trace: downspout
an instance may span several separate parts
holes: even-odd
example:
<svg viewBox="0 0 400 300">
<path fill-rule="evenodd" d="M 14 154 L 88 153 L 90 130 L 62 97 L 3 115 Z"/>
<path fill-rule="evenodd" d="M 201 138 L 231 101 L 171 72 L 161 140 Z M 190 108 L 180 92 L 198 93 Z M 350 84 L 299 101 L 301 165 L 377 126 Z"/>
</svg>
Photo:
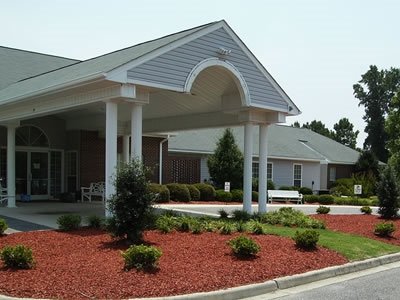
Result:
<svg viewBox="0 0 400 300">
<path fill-rule="evenodd" d="M 161 141 L 159 147 L 160 148 L 159 155 L 159 184 L 162 184 L 162 178 L 163 160 L 163 156 L 162 152 L 163 148 L 163 144 L 169 140 L 170 136 L 169 133 L 166 138 Z"/>
</svg>

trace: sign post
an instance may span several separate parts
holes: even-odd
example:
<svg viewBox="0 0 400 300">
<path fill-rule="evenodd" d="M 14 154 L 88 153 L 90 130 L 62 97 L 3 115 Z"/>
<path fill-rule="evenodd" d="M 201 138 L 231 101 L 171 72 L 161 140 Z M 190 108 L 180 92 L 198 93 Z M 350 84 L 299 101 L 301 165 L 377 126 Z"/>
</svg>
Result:
<svg viewBox="0 0 400 300">
<path fill-rule="evenodd" d="M 354 185 L 354 194 L 357 195 L 361 195 L 362 193 L 362 185 Z"/>
<path fill-rule="evenodd" d="M 225 182 L 225 186 L 224 191 L 226 192 L 230 192 L 230 182 Z"/>
</svg>

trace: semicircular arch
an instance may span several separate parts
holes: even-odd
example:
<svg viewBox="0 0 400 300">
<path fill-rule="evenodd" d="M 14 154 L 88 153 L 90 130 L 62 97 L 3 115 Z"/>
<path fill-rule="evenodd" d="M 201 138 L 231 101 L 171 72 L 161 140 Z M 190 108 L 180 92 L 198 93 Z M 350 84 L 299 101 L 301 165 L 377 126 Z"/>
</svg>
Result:
<svg viewBox="0 0 400 300">
<path fill-rule="evenodd" d="M 195 66 L 191 71 L 186 79 L 184 87 L 184 93 L 190 93 L 192 88 L 195 81 L 198 76 L 204 69 L 212 67 L 222 67 L 229 71 L 237 87 L 240 94 L 241 102 L 243 106 L 250 106 L 250 95 L 248 87 L 245 80 L 237 68 L 232 64 L 226 61 L 223 61 L 217 58 L 209 58 L 202 61 Z"/>
<path fill-rule="evenodd" d="M 45 132 L 40 128 L 36 126 L 32 125 L 22 125 L 16 129 L 16 146 L 37 147 L 47 148 L 50 147 L 49 139 Z"/>
</svg>

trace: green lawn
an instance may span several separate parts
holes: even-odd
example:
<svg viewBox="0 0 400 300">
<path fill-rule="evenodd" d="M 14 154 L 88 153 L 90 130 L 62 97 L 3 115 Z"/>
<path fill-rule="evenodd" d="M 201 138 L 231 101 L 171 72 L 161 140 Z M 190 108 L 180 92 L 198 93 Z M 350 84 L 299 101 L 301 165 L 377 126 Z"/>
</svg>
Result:
<svg viewBox="0 0 400 300">
<path fill-rule="evenodd" d="M 322 230 L 317 230 L 320 234 L 318 245 L 320 245 L 336 251 L 351 261 L 362 260 L 387 254 L 398 252 L 400 252 L 400 247 L 355 235 L 348 234 L 327 230 Z M 301 231 L 302 229 L 267 225 L 267 233 L 288 237 L 293 237 L 297 230 Z"/>
</svg>

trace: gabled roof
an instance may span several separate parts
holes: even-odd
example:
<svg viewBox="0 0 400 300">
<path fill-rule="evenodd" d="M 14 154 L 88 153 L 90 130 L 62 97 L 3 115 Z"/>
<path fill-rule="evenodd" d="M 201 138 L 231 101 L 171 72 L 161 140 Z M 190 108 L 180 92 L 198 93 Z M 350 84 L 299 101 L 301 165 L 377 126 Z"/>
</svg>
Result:
<svg viewBox="0 0 400 300">
<path fill-rule="evenodd" d="M 4 89 L 0 90 L 0 104 L 10 102 L 30 95 L 63 86 L 73 85 L 80 81 L 84 81 L 90 78 L 99 77 L 104 77 L 106 73 L 111 71 L 125 64 L 153 51 L 169 44 L 175 41 L 213 24 L 213 23 L 212 23 L 186 30 L 151 41 L 106 54 L 98 57 L 83 61 L 55 71 L 37 76 L 27 80 L 13 84 Z"/>
<path fill-rule="evenodd" d="M 71 59 L 55 56 L 38 53 L 17 49 L 0 46 L 0 90 L 14 83 L 34 76 L 70 65 L 79 62 L 78 60 Z"/>
<path fill-rule="evenodd" d="M 268 128 L 268 158 L 285 159 L 304 161 L 325 161 L 332 164 L 355 164 L 359 157 L 360 153 L 333 140 L 307 129 L 298 128 L 280 125 L 270 125 Z M 209 154 L 213 153 L 216 147 L 216 143 L 223 134 L 225 128 L 219 128 L 215 129 L 209 129 L 192 131 L 180 132 L 170 138 L 168 144 L 170 152 L 196 153 Z M 243 127 L 231 127 L 239 147 L 243 152 L 244 138 L 244 131 Z M 258 137 L 259 135 L 258 126 L 255 125 L 253 135 L 253 155 L 257 157 L 259 152 Z"/>
</svg>

